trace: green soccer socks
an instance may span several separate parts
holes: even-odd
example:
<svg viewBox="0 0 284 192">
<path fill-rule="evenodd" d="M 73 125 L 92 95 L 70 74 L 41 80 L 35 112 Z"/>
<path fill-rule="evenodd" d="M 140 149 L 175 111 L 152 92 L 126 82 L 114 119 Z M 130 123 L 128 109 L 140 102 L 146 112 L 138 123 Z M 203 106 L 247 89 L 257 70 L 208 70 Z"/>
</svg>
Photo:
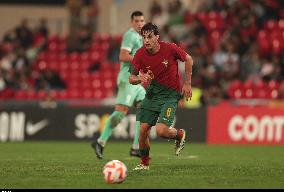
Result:
<svg viewBox="0 0 284 192">
<path fill-rule="evenodd" d="M 99 137 L 98 141 L 101 145 L 105 146 L 106 143 L 110 136 L 111 136 L 113 129 L 114 128 L 118 125 L 125 116 L 126 115 L 122 112 L 118 111 L 114 111 L 110 116 L 106 123 L 103 131 L 100 137 Z"/>
</svg>

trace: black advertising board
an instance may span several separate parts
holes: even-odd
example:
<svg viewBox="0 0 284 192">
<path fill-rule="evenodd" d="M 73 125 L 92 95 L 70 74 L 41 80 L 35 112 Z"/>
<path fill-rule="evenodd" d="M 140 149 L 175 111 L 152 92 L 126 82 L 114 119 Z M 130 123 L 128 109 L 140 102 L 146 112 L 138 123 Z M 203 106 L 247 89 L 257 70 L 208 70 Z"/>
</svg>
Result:
<svg viewBox="0 0 284 192">
<path fill-rule="evenodd" d="M 79 107 L 61 106 L 54 109 L 46 108 L 41 108 L 37 106 L 24 106 L 20 108 L 13 108 L 9 107 L 5 108 L 1 108 L 0 115 L 0 141 L 4 142 L 9 141 L 41 140 L 87 140 L 99 136 L 109 115 L 113 111 L 113 107 Z M 189 138 L 191 142 L 205 142 L 206 134 L 206 109 L 201 108 L 199 109 L 178 109 L 176 115 L 175 127 L 186 129 L 189 134 Z M 120 139 L 125 140 L 133 138 L 135 133 L 135 111 L 131 110 L 130 112 L 114 130 L 111 139 Z M 152 127 L 151 134 L 151 139 L 160 140 L 165 140 L 157 137 L 155 127 Z"/>
</svg>

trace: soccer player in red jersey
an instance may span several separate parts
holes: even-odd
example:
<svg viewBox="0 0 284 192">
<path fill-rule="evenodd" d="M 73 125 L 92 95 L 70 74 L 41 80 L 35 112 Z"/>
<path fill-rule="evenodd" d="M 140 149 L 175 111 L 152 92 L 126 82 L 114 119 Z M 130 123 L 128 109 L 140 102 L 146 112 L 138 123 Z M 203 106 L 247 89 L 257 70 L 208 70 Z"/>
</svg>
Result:
<svg viewBox="0 0 284 192">
<path fill-rule="evenodd" d="M 146 95 L 137 113 L 137 119 L 141 122 L 141 126 L 139 140 L 139 147 L 141 155 L 141 163 L 133 170 L 148 170 L 150 158 L 149 154 L 150 148 L 149 137 L 151 126 L 156 125 L 156 129 L 157 135 L 163 138 L 175 140 L 175 154 L 179 155 L 185 144 L 186 140 L 186 133 L 184 129 L 169 128 L 173 122 L 179 100 L 184 97 L 188 100 L 192 98 L 191 82 L 191 78 L 193 61 L 192 57 L 174 43 L 163 42 L 159 40 L 159 34 L 157 26 L 151 23 L 147 23 L 143 27 L 141 31 L 144 46 L 137 51 L 132 61 L 133 66 L 130 69 L 131 74 L 128 81 L 132 84 L 146 83 L 151 82 L 146 91 Z M 178 60 L 185 62 L 185 79 L 182 86 L 180 84 L 180 76 L 178 66 Z"/>
</svg>

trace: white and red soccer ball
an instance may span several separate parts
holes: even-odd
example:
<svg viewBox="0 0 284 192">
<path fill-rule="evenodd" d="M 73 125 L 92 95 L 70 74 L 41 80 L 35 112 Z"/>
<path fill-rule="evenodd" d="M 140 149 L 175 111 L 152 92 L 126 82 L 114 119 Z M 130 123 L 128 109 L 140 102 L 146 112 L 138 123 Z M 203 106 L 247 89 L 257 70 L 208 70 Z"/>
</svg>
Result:
<svg viewBox="0 0 284 192">
<path fill-rule="evenodd" d="M 116 183 L 121 183 L 126 179 L 128 172 L 126 165 L 122 162 L 118 160 L 112 160 L 105 164 L 104 168 L 103 169 L 104 178 L 106 182 L 111 184 Z"/>
</svg>

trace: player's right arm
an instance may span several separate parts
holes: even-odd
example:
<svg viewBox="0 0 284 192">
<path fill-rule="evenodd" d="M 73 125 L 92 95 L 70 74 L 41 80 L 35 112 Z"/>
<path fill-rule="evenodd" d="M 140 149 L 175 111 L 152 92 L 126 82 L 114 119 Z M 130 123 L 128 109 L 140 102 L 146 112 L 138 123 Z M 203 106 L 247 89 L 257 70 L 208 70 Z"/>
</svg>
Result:
<svg viewBox="0 0 284 192">
<path fill-rule="evenodd" d="M 142 83 L 148 83 L 152 79 L 150 75 L 147 73 L 140 72 L 140 73 L 136 75 L 137 74 L 130 74 L 129 81 L 130 84 L 136 85 Z"/>
<path fill-rule="evenodd" d="M 132 64 L 129 69 L 130 75 L 129 79 L 129 83 L 135 85 L 142 83 L 147 83 L 152 80 L 151 76 L 147 73 L 144 73 L 140 70 L 142 69 L 141 65 L 140 56 L 141 58 L 139 51 L 137 51 L 132 61 Z"/>
</svg>

